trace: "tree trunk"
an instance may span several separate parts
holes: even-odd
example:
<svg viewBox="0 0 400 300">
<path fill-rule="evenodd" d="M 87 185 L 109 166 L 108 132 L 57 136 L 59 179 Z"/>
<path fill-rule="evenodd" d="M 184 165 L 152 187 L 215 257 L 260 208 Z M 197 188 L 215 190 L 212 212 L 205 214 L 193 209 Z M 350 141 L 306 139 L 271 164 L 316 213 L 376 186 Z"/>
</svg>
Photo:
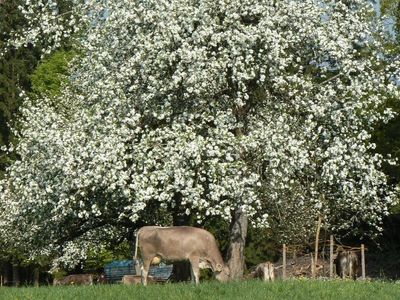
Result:
<svg viewBox="0 0 400 300">
<path fill-rule="evenodd" d="M 12 268 L 13 278 L 13 285 L 17 287 L 20 285 L 20 278 L 19 269 L 18 265 L 13 264 Z"/>
<path fill-rule="evenodd" d="M 171 276 L 171 280 L 175 282 L 179 282 L 188 281 L 191 279 L 191 269 L 189 261 L 182 261 L 180 262 L 174 262 Z M 173 226 L 184 226 L 189 224 L 189 217 L 184 212 L 179 209 L 181 206 L 180 204 L 181 200 L 181 196 L 178 192 L 174 197 L 174 199 L 176 204 L 176 208 L 173 214 Z"/>
<path fill-rule="evenodd" d="M 11 266 L 9 262 L 7 261 L 5 261 L 2 265 L 3 284 L 3 285 L 7 286 L 11 284 L 10 270 Z"/>
<path fill-rule="evenodd" d="M 188 261 L 180 261 L 178 262 L 174 262 L 171 276 L 171 280 L 174 282 L 181 282 L 190 281 L 191 277 L 190 264 Z"/>
<path fill-rule="evenodd" d="M 40 274 L 40 270 L 39 267 L 35 267 L 34 270 L 33 275 L 34 279 L 33 277 L 34 285 L 35 287 L 39 287 Z"/>
<path fill-rule="evenodd" d="M 232 219 L 230 227 L 230 243 L 227 255 L 227 263 L 230 269 L 230 277 L 234 280 L 239 279 L 243 277 L 244 267 L 244 251 L 246 238 L 247 234 L 248 222 L 247 215 L 240 209 L 236 209 L 232 215 Z"/>
</svg>

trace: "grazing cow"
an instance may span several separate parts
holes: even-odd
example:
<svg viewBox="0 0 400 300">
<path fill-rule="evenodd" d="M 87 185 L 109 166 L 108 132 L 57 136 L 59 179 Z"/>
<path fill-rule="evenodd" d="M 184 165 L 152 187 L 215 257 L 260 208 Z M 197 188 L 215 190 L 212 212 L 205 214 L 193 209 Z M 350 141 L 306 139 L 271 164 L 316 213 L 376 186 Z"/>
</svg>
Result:
<svg viewBox="0 0 400 300">
<path fill-rule="evenodd" d="M 158 264 L 161 260 L 172 261 L 181 261 L 185 260 L 190 262 L 191 266 L 192 279 L 197 285 L 199 282 L 200 268 L 211 268 L 217 280 L 225 282 L 229 279 L 229 269 L 225 264 L 223 260 L 214 237 L 211 233 L 203 229 L 185 226 L 164 227 L 152 226 L 146 226 L 139 229 L 136 238 L 136 242 L 135 259 L 137 256 L 137 247 L 139 246 L 143 262 L 142 269 L 142 281 L 143 285 L 147 285 L 147 277 L 150 264 Z"/>
<path fill-rule="evenodd" d="M 141 284 L 142 280 L 141 276 L 139 275 L 124 275 L 121 280 L 122 284 L 127 285 L 137 285 Z M 147 281 L 148 279 L 148 283 L 154 283 L 155 281 L 152 276 L 148 276 Z"/>
<path fill-rule="evenodd" d="M 105 273 L 100 273 L 102 274 L 96 275 L 95 274 L 94 279 L 96 283 L 101 284 L 105 284 L 107 283 L 107 279 Z"/>
<path fill-rule="evenodd" d="M 72 274 L 74 275 L 69 275 L 60 280 L 61 279 L 54 279 L 53 281 L 53 285 L 70 285 L 74 284 L 79 285 L 92 285 L 93 283 L 93 274 Z"/>
<path fill-rule="evenodd" d="M 347 277 L 347 276 L 355 280 L 358 274 L 359 270 L 359 260 L 358 256 L 355 252 L 351 251 L 339 251 L 339 252 L 336 258 L 336 273 L 343 279 Z"/>
<path fill-rule="evenodd" d="M 270 262 L 269 261 L 267 262 L 258 264 L 253 274 L 254 279 L 255 278 L 258 278 L 266 282 L 269 281 L 274 281 L 275 277 L 274 276 L 274 265 Z"/>
</svg>

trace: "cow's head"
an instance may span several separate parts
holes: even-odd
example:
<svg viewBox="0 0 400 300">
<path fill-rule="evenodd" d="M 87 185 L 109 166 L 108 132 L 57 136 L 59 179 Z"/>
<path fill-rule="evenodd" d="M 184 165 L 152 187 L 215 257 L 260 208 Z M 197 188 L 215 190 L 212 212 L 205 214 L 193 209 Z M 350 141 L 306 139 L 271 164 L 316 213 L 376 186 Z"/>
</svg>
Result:
<svg viewBox="0 0 400 300">
<path fill-rule="evenodd" d="M 230 272 L 229 267 L 224 264 L 218 264 L 220 263 L 216 264 L 214 272 L 215 274 L 216 279 L 221 282 L 225 282 L 229 281 L 230 277 Z"/>
<path fill-rule="evenodd" d="M 56 278 L 53 279 L 53 284 L 54 286 L 59 285 L 61 285 L 61 280 Z"/>
<path fill-rule="evenodd" d="M 97 283 L 107 283 L 107 279 L 105 273 L 102 273 L 98 275 L 94 278 Z"/>
</svg>

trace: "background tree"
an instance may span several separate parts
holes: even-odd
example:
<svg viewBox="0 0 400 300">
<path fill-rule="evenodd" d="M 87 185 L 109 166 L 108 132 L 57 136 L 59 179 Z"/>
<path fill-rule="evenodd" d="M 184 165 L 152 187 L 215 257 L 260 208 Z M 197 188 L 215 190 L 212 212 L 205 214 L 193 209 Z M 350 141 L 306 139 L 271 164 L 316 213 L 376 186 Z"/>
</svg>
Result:
<svg viewBox="0 0 400 300">
<path fill-rule="evenodd" d="M 30 75 L 30 79 L 32 86 L 32 92 L 35 96 L 39 98 L 45 96 L 51 97 L 55 98 L 60 95 L 62 91 L 63 85 L 67 84 L 69 80 L 68 77 L 71 76 L 70 72 L 69 63 L 76 54 L 73 50 L 59 50 L 47 58 L 42 60 L 40 64 L 36 68 L 32 75 Z"/>
<path fill-rule="evenodd" d="M 74 7 L 66 17 L 69 21 L 79 19 L 78 33 L 81 58 L 73 62 L 73 78 L 57 99 L 59 107 L 54 109 L 53 100 L 44 96 L 40 103 L 27 99 L 24 107 L 20 142 L 15 150 L 21 158 L 14 164 L 3 183 L 1 231 L 7 239 L 12 229 L 14 243 L 26 247 L 33 256 L 45 253 L 60 253 L 60 257 L 55 263 L 75 264 L 90 249 L 101 247 L 145 223 L 171 224 L 171 219 L 193 219 L 200 223 L 211 215 L 231 222 L 229 260 L 234 279 L 243 273 L 243 253 L 248 221 L 258 226 L 280 228 L 284 239 L 286 234 L 310 236 L 311 224 L 320 217 L 331 231 L 357 231 L 365 223 L 369 234 L 380 230 L 382 217 L 397 197 L 381 168 L 384 156 L 372 153 L 371 132 L 377 122 L 392 118 L 392 111 L 385 108 L 386 102 L 399 96 L 398 88 L 393 80 L 399 69 L 399 61 L 383 55 L 387 51 L 380 39 L 374 39 L 374 27 L 370 21 L 371 9 L 362 1 L 327 1 L 322 5 L 313 1 L 190 1 L 185 0 L 133 2 L 126 1 L 89 2 Z M 39 28 L 59 21 L 52 16 L 54 9 L 41 10 L 39 0 L 27 15 L 40 22 Z M 45 32 L 52 42 L 70 29 L 59 28 Z M 26 32 L 26 39 L 38 39 L 36 29 Z M 305 229 L 300 232 L 293 231 L 299 224 Z"/>
<path fill-rule="evenodd" d="M 29 74 L 32 73 L 40 57 L 40 50 L 36 47 L 29 46 L 25 48 L 12 48 L 5 54 L 0 57 L 0 146 L 8 146 L 14 138 L 11 132 L 10 125 L 15 121 L 18 109 L 21 103 L 22 99 L 19 95 L 22 90 L 30 91 L 30 87 Z M 5 49 L 10 38 L 13 30 L 24 28 L 26 25 L 26 20 L 17 7 L 24 1 L 4 1 L 0 6 L 0 49 Z M 0 156 L 0 176 L 3 177 L 6 167 L 10 162 L 10 157 L 1 149 Z"/>
<path fill-rule="evenodd" d="M 15 33 L 23 30 L 28 27 L 29 21 L 19 8 L 26 1 L 9 1 L 8 0 L 0 2 L 0 126 L 1 130 L 0 143 L 1 148 L 0 155 L 0 177 L 3 178 L 6 167 L 10 165 L 17 158 L 14 154 L 5 152 L 5 148 L 10 147 L 17 143 L 18 138 L 10 128 L 18 129 L 19 110 L 22 105 L 23 99 L 21 92 L 29 93 L 33 97 L 37 97 L 46 90 L 46 94 L 56 93 L 56 89 L 60 93 L 61 87 L 55 85 L 61 82 L 61 74 L 65 75 L 68 68 L 68 63 L 57 61 L 61 56 L 66 59 L 71 56 L 71 52 L 66 52 L 66 54 L 56 54 L 52 57 L 50 62 L 45 61 L 37 68 L 43 54 L 41 50 L 41 43 L 26 43 L 25 47 L 16 47 L 11 41 Z M 11 280 L 11 270 L 10 263 L 13 267 L 14 277 L 18 275 L 18 266 L 34 266 L 40 268 L 49 264 L 49 258 L 41 256 L 37 258 L 34 262 L 30 261 L 26 251 L 22 248 L 14 247 L 12 241 L 1 241 L 1 251 L 2 263 L 4 267 L 2 274 L 6 277 L 4 281 Z M 62 1 L 60 8 L 60 13 L 67 11 L 71 1 Z M 65 39 L 59 42 L 66 50 L 68 47 Z"/>
<path fill-rule="evenodd" d="M 388 16 L 393 18 L 394 29 L 397 33 L 396 39 L 398 42 L 400 38 L 398 34 L 400 31 L 400 1 L 396 0 L 383 0 L 382 2 L 381 0 L 381 5 L 380 10 L 383 15 Z"/>
<path fill-rule="evenodd" d="M 28 45 L 27 47 L 18 49 L 11 47 L 8 52 L 0 56 L 0 150 L 0 178 L 3 178 L 6 169 L 15 159 L 15 155 L 6 153 L 5 148 L 16 143 L 16 138 L 11 128 L 16 122 L 18 114 L 18 110 L 22 102 L 21 91 L 30 91 L 31 87 L 29 76 L 32 73 L 38 62 L 40 57 L 40 47 L 35 47 Z M 27 22 L 23 14 L 19 11 L 18 7 L 23 1 L 4 1 L 0 2 L 0 52 L 7 48 L 7 44 L 14 30 L 20 30 L 25 27 Z M 26 258 L 20 250 L 11 249 L 8 244 L 1 237 L 0 241 L 1 273 L 6 284 L 10 284 L 12 280 L 12 270 L 15 278 L 19 278 L 18 265 Z"/>
<path fill-rule="evenodd" d="M 395 112 L 395 117 L 387 122 L 381 122 L 377 124 L 373 134 L 373 139 L 377 146 L 375 151 L 384 155 L 389 155 L 399 162 L 400 156 L 400 116 L 400 106 L 397 98 L 394 98 L 387 102 L 388 107 Z M 396 59 L 400 59 L 400 1 L 396 0 L 386 0 L 381 3 L 380 11 L 386 22 L 386 30 L 385 43 L 387 48 L 390 52 L 390 56 Z M 400 173 L 399 164 L 384 164 L 384 171 L 389 176 L 389 180 L 394 184 L 399 184 L 400 180 Z M 391 210 L 397 213 L 399 209 L 397 205 L 396 207 Z M 397 83 L 399 82 L 399 78 L 397 77 Z"/>
</svg>

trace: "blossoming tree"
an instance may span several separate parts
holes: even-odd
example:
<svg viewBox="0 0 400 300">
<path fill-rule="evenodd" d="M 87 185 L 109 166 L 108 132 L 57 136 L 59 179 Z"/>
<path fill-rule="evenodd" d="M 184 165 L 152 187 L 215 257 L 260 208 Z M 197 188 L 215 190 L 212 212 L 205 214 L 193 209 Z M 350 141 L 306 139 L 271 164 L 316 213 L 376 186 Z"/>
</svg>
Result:
<svg viewBox="0 0 400 300">
<path fill-rule="evenodd" d="M 74 35 L 81 54 L 72 64 L 72 76 L 58 99 L 25 100 L 19 142 L 14 151 L 21 157 L 8 171 L 8 177 L 2 182 L 1 205 L 1 232 L 16 244 L 27 248 L 32 255 L 61 253 L 59 261 L 74 264 L 89 247 L 99 246 L 114 236 L 124 234 L 125 226 L 143 223 L 144 212 L 150 208 L 169 213 L 194 216 L 199 222 L 209 216 L 219 216 L 231 222 L 231 245 L 228 255 L 233 278 L 241 275 L 247 219 L 257 226 L 271 226 L 280 232 L 283 240 L 309 235 L 319 217 L 331 231 L 354 230 L 360 224 L 368 224 L 372 230 L 380 230 L 381 219 L 395 199 L 395 192 L 379 169 L 385 158 L 374 153 L 369 133 L 375 122 L 392 118 L 392 112 L 384 108 L 388 98 L 400 96 L 395 81 L 400 65 L 399 61 L 387 56 L 369 21 L 370 8 L 363 1 L 171 0 L 120 0 L 76 2 L 72 11 L 58 15 L 56 1 L 28 1 L 22 9 L 31 21 L 31 27 L 13 42 L 18 45 L 45 39 L 49 51 L 56 48 L 60 37 Z"/>
</svg>

